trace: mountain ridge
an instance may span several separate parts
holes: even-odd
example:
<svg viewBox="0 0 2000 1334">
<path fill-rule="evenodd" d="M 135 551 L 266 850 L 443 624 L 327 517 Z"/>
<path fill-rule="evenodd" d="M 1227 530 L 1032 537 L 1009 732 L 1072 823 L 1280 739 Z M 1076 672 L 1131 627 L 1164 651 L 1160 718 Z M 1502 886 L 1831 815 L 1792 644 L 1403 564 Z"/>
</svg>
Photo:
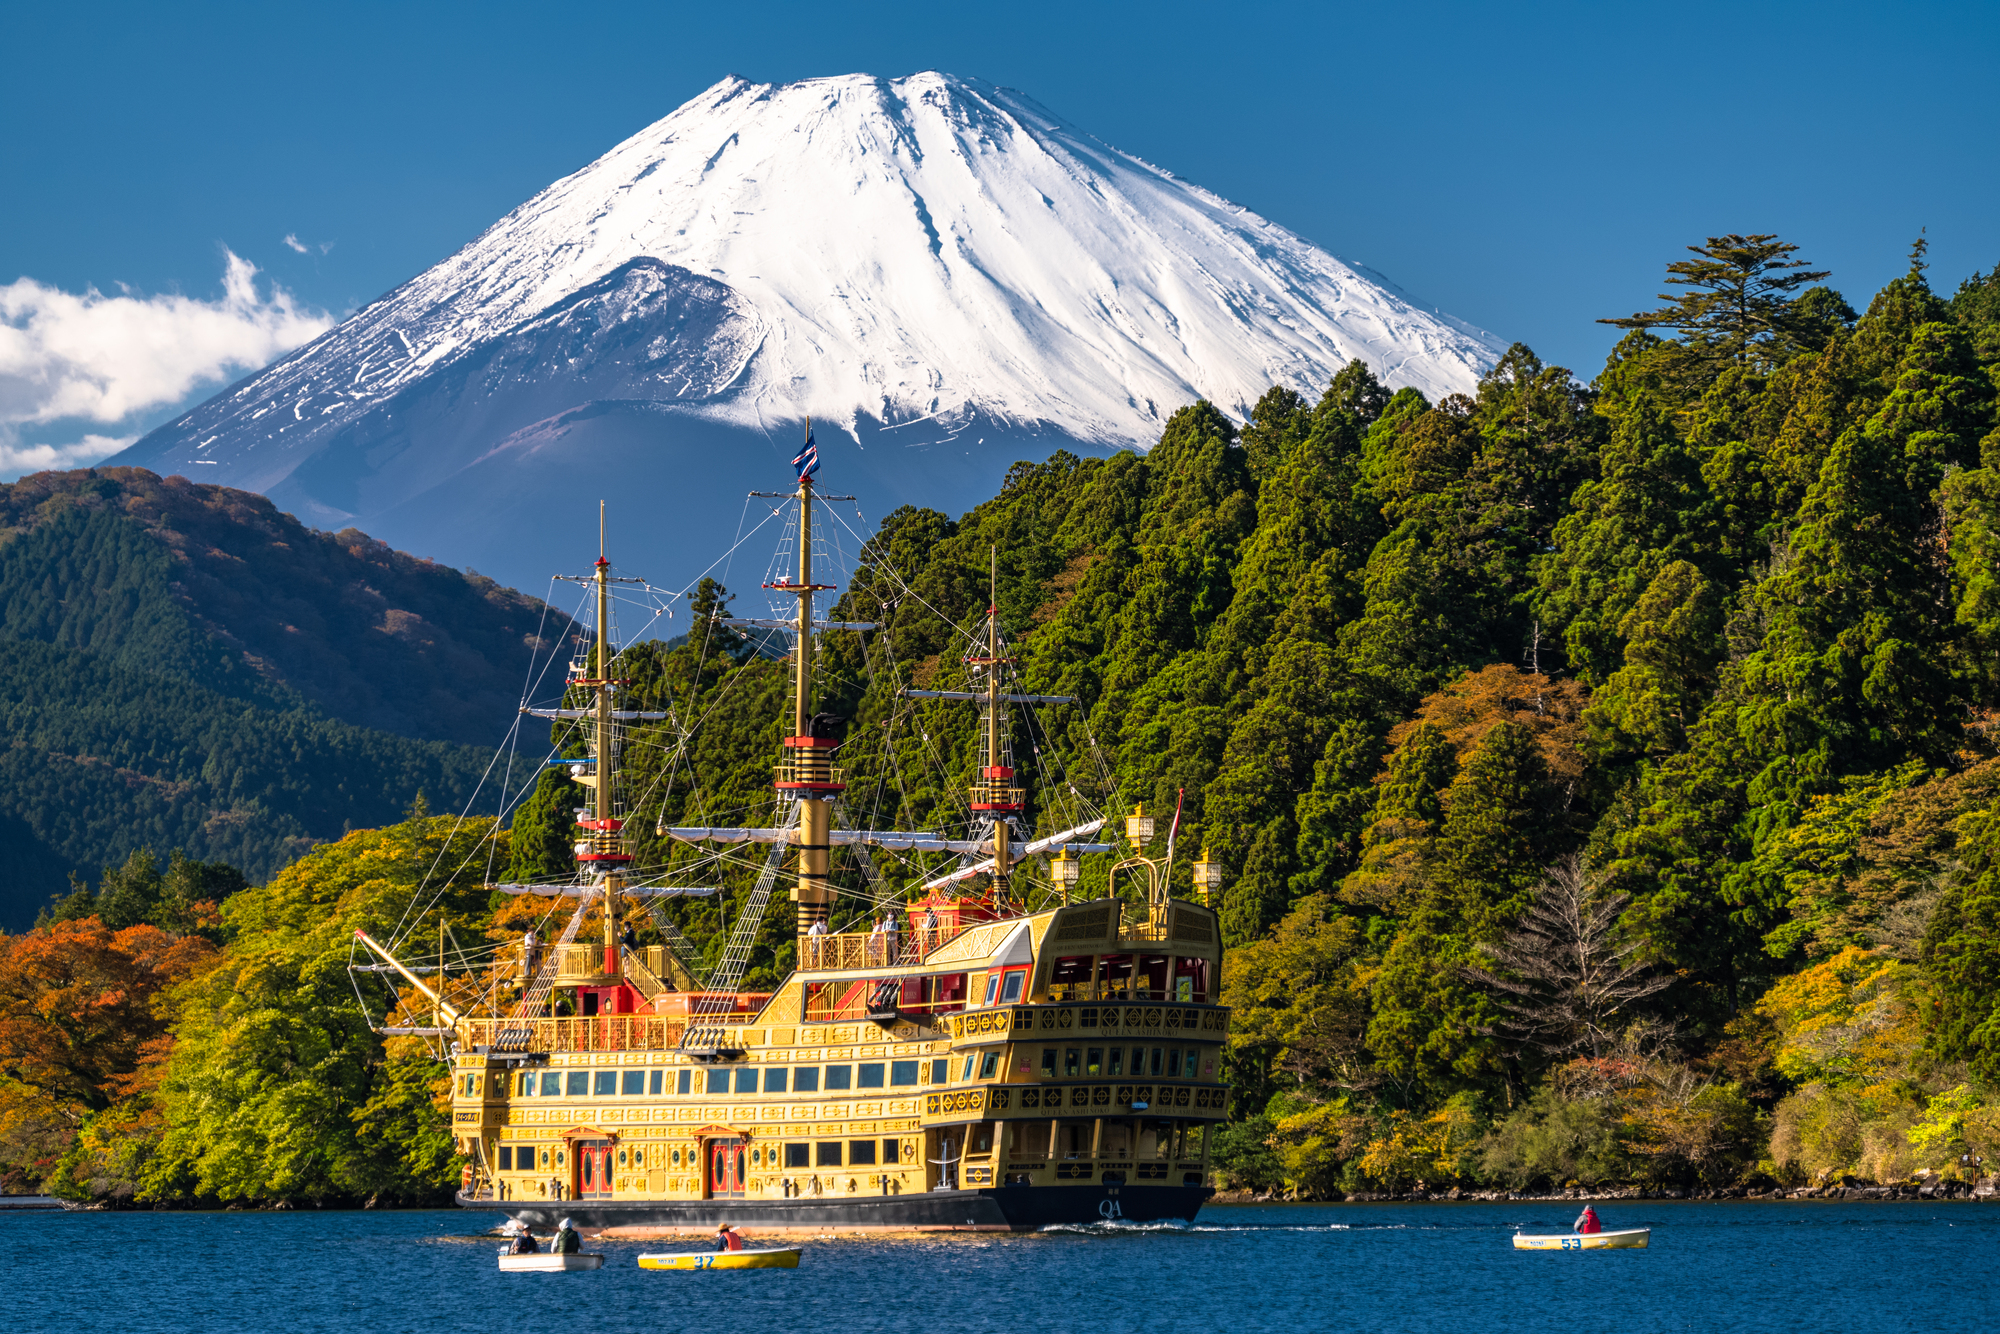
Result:
<svg viewBox="0 0 2000 1334">
<path fill-rule="evenodd" d="M 453 255 L 357 312 L 338 328 L 140 441 L 116 460 L 263 492 L 320 527 L 357 523 L 400 546 L 491 569 L 515 548 L 466 519 L 459 493 L 532 492 L 551 504 L 508 521 L 543 527 L 556 503 L 589 504 L 593 473 L 727 490 L 767 483 L 810 417 L 873 506 L 974 504 L 1016 458 L 1148 447 L 1173 409 L 1201 397 L 1242 419 L 1272 383 L 1315 394 L 1343 364 L 1366 359 L 1387 383 L 1438 395 L 1469 390 L 1503 345 L 1250 211 L 1105 143 L 1011 89 L 933 72 L 892 79 L 853 75 L 775 85 L 729 77 L 523 203 Z M 578 429 L 574 414 L 595 404 L 609 421 Z M 499 572 L 519 584 L 541 573 L 524 562 Z M 395 512 L 420 498 L 428 523 Z"/>
</svg>

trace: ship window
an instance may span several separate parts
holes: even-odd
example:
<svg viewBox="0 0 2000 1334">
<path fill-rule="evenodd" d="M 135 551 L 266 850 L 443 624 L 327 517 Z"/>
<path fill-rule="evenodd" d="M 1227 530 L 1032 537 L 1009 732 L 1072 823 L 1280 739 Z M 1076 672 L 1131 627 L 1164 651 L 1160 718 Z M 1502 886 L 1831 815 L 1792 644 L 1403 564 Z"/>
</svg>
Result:
<svg viewBox="0 0 2000 1334">
<path fill-rule="evenodd" d="M 1052 1078 L 1056 1075 L 1057 1063 L 1057 1049 L 1043 1049 L 1041 1063 L 1042 1074 L 1046 1077 Z"/>
<path fill-rule="evenodd" d="M 991 1153 L 993 1141 L 993 1126 L 991 1122 L 983 1122 L 976 1127 L 971 1138 L 970 1152 L 983 1156 Z"/>
<path fill-rule="evenodd" d="M 1097 1028 L 1099 1023 L 1099 1010 L 1095 1007 L 1084 1007 L 1077 1012 L 1077 1028 Z"/>
<path fill-rule="evenodd" d="M 1017 1002 L 1021 997 L 1026 977 L 1026 969 L 1009 969 L 1005 974 L 1003 987 L 1000 999 L 1003 1004 Z"/>
<path fill-rule="evenodd" d="M 768 1093 L 773 1092 L 787 1092 L 788 1069 L 784 1067 L 770 1067 L 765 1069 L 763 1077 L 763 1091 Z"/>
<path fill-rule="evenodd" d="M 884 1074 L 885 1068 L 882 1063 L 864 1063 L 858 1066 L 859 1077 L 858 1086 L 862 1088 L 884 1088 Z"/>
<path fill-rule="evenodd" d="M 650 1072 L 649 1091 L 649 1096 L 661 1096 L 663 1089 L 665 1070 L 655 1068 Z"/>
<path fill-rule="evenodd" d="M 948 1059 L 937 1059 L 932 1062 L 931 1083 L 938 1084 L 948 1082 Z"/>
<path fill-rule="evenodd" d="M 1194 999 L 1194 979 L 1189 976 L 1180 976 L 1175 979 L 1175 986 L 1174 999 L 1183 1003 L 1192 1003 Z"/>
<path fill-rule="evenodd" d="M 1168 1049 L 1165 1076 L 1169 1078 L 1181 1078 L 1181 1053 L 1179 1049 Z"/>
<path fill-rule="evenodd" d="M 593 1095 L 598 1097 L 615 1096 L 618 1090 L 618 1072 L 613 1070 L 595 1071 Z"/>
<path fill-rule="evenodd" d="M 565 1084 L 565 1096 L 572 1097 L 588 1096 L 589 1091 L 590 1071 L 572 1071 L 567 1073 Z"/>
<path fill-rule="evenodd" d="M 1123 1048 L 1111 1048 L 1107 1055 L 1106 1072 L 1109 1077 L 1117 1077 L 1123 1075 Z"/>
<path fill-rule="evenodd" d="M 1064 1077 L 1073 1078 L 1079 1077 L 1081 1070 L 1081 1049 L 1070 1048 L 1065 1050 L 1064 1057 Z"/>
<path fill-rule="evenodd" d="M 626 1096 L 644 1095 L 647 1071 L 641 1070 L 629 1070 L 622 1073 L 621 1080 L 621 1093 Z"/>
<path fill-rule="evenodd" d="M 810 1145 L 803 1143 L 787 1143 L 785 1147 L 785 1168 L 805 1168 L 810 1166 Z"/>
<path fill-rule="evenodd" d="M 676 1092 L 680 1095 L 688 1095 L 691 1091 L 693 1071 L 689 1069 L 684 1069 L 678 1072 Z"/>
<path fill-rule="evenodd" d="M 536 1086 L 536 1075 L 531 1072 L 520 1075 L 520 1096 L 533 1096 Z"/>
<path fill-rule="evenodd" d="M 1000 978 L 999 972 L 988 973 L 984 1002 L 985 1006 L 992 1006 L 996 1000 Z"/>
<path fill-rule="evenodd" d="M 729 1089 L 730 1072 L 725 1069 L 710 1069 L 706 1072 L 706 1094 L 726 1094 Z"/>
<path fill-rule="evenodd" d="M 955 973 L 935 977 L 933 1004 L 937 1011 L 961 1009 L 965 1000 L 968 977 L 967 973 Z"/>
<path fill-rule="evenodd" d="M 992 1078 L 996 1073 L 999 1060 L 999 1054 L 996 1050 L 985 1053 L 982 1059 L 979 1072 L 979 1078 L 984 1079 Z"/>
<path fill-rule="evenodd" d="M 672 1167 L 679 1168 L 681 1164 L 681 1149 L 675 1148 L 670 1151 L 670 1163 Z"/>
<path fill-rule="evenodd" d="M 501 1146 L 498 1150 L 498 1171 L 513 1171 L 513 1150 L 511 1146 Z"/>
<path fill-rule="evenodd" d="M 891 1063 L 889 1068 L 890 1084 L 894 1086 L 910 1086 L 918 1083 L 919 1061 L 897 1061 Z"/>
<path fill-rule="evenodd" d="M 758 1071 L 754 1068 L 745 1067 L 735 1070 L 734 1091 L 738 1093 L 756 1093 L 758 1086 Z"/>
<path fill-rule="evenodd" d="M 899 1140 L 890 1138 L 881 1140 L 881 1162 L 886 1165 L 893 1165 L 899 1162 Z"/>
<path fill-rule="evenodd" d="M 1103 1072 L 1103 1048 L 1091 1048 L 1087 1050 L 1084 1070 L 1085 1076 L 1094 1078 L 1101 1076 Z"/>
<path fill-rule="evenodd" d="M 1162 1076 L 1163 1049 L 1155 1048 L 1151 1049 L 1150 1072 L 1151 1076 L 1156 1077 Z M 1134 1073 L 1139 1073 L 1136 1069 Z"/>
<path fill-rule="evenodd" d="M 1091 981 L 1095 956 L 1091 955 L 1057 957 L 1054 961 L 1050 981 L 1061 984 L 1083 983 Z"/>
<path fill-rule="evenodd" d="M 830 1091 L 835 1090 L 846 1090 L 852 1087 L 852 1067 L 847 1065 L 830 1065 L 825 1067 L 825 1088 Z"/>
<path fill-rule="evenodd" d="M 872 1140 L 854 1140 L 847 1143 L 848 1166 L 875 1166 L 876 1154 L 876 1142 Z"/>
<path fill-rule="evenodd" d="M 972 1079 L 977 1055 L 969 1052 L 965 1058 L 959 1080 L 964 1081 Z"/>
<path fill-rule="evenodd" d="M 838 1141 L 832 1142 L 816 1142 L 815 1147 L 815 1165 L 821 1167 L 840 1166 L 842 1162 L 842 1146 Z"/>
<path fill-rule="evenodd" d="M 793 1084 L 793 1092 L 817 1092 L 820 1085 L 820 1067 L 802 1067 L 796 1071 Z"/>
<path fill-rule="evenodd" d="M 1204 1004 L 1208 999 L 1209 960 L 1204 957 L 1179 957 L 1175 961 L 1176 999 Z"/>
</svg>

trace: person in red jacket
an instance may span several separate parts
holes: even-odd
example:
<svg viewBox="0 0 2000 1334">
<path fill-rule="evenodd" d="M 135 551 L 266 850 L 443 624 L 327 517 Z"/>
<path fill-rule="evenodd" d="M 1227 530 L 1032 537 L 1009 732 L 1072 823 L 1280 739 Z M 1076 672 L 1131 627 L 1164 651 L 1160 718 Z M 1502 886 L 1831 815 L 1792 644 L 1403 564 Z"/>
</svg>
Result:
<svg viewBox="0 0 2000 1334">
<path fill-rule="evenodd" d="M 1601 1223 L 1591 1206 L 1587 1205 L 1582 1213 L 1575 1221 L 1572 1228 L 1577 1234 L 1593 1234 L 1602 1231 Z"/>
</svg>

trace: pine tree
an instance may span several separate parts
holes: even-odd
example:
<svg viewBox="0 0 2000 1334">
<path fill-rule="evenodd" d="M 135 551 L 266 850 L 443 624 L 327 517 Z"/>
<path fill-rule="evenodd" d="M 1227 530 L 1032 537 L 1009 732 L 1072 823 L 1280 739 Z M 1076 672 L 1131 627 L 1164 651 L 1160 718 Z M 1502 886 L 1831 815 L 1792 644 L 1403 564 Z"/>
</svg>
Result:
<svg viewBox="0 0 2000 1334">
<path fill-rule="evenodd" d="M 1661 569 L 1617 628 L 1624 645 L 1622 669 L 1612 674 L 1592 700 L 1585 717 L 1601 755 L 1610 762 L 1640 757 L 1656 761 L 1681 750 L 1697 716 L 1713 691 L 1720 654 L 1721 609 L 1714 590 L 1692 563 L 1681 559 Z"/>
<path fill-rule="evenodd" d="M 1445 817 L 1437 841 L 1434 891 L 1451 907 L 1473 939 L 1487 938 L 1517 916 L 1545 866 L 1567 851 L 1548 769 L 1531 728 L 1510 719 L 1494 725 L 1465 760 L 1442 800 Z"/>
<path fill-rule="evenodd" d="M 1681 331 L 1685 345 L 1714 361 L 1766 365 L 1781 361 L 1793 350 L 1793 293 L 1828 276 L 1830 271 L 1811 271 L 1807 261 L 1789 259 L 1800 247 L 1779 240 L 1776 234 L 1730 234 L 1708 238 L 1704 245 L 1686 247 L 1697 258 L 1669 264 L 1666 284 L 1690 290 L 1659 296 L 1667 305 L 1653 311 L 1598 321 L 1622 328 L 1644 330 L 1667 328 Z"/>
</svg>

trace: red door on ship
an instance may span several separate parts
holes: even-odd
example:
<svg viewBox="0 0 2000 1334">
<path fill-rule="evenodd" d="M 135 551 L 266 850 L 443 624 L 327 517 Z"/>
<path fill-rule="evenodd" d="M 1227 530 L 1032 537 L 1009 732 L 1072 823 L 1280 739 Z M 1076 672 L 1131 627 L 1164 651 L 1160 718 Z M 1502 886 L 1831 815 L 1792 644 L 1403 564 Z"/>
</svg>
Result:
<svg viewBox="0 0 2000 1334">
<path fill-rule="evenodd" d="M 579 1141 L 576 1146 L 578 1173 L 578 1198 L 608 1198 L 612 1193 L 611 1170 L 611 1144 L 607 1141 Z"/>
<path fill-rule="evenodd" d="M 744 1142 L 740 1139 L 715 1139 L 708 1142 L 709 1192 L 710 1197 L 741 1197 L 744 1193 Z"/>
</svg>

